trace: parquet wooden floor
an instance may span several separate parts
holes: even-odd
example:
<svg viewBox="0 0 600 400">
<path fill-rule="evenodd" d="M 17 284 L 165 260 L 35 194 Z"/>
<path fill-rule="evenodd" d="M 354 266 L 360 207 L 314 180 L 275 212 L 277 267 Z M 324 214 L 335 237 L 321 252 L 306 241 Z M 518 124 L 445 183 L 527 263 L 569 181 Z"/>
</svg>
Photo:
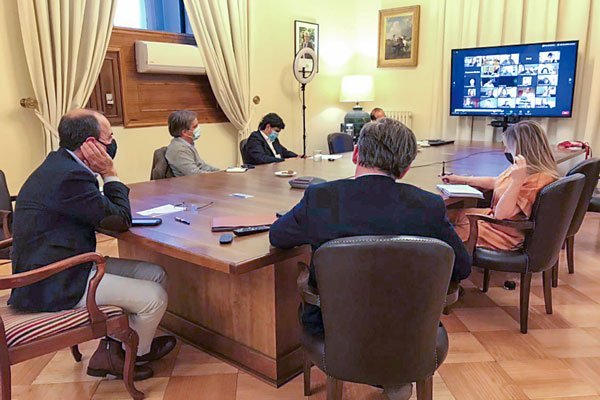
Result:
<svg viewBox="0 0 600 400">
<path fill-rule="evenodd" d="M 600 400 L 600 215 L 589 214 L 576 240 L 576 266 L 574 275 L 567 275 L 565 254 L 561 255 L 560 283 L 558 289 L 553 289 L 554 315 L 545 315 L 540 277 L 535 278 L 531 296 L 530 331 L 528 335 L 520 335 L 518 321 L 518 290 L 506 291 L 501 287 L 505 279 L 517 280 L 516 276 L 497 273 L 492 275 L 492 285 L 487 295 L 478 291 L 482 276 L 476 270 L 465 284 L 466 295 L 443 320 L 450 334 L 450 354 L 434 378 L 434 398 L 440 400 L 510 400 L 515 399 Z M 275 389 L 237 369 L 184 343 L 180 343 L 175 351 L 164 360 L 154 364 L 155 378 L 136 384 L 152 400 L 194 399 L 203 400 L 302 400 L 302 377 L 298 377 L 279 389 Z M 96 343 L 88 343 L 82 346 L 84 361 L 79 364 L 74 363 L 68 351 L 61 351 L 13 366 L 13 398 L 22 400 L 129 399 L 121 381 L 92 378 L 85 374 L 86 363 L 95 348 Z M 347 383 L 344 387 L 344 400 L 385 399 L 377 388 Z M 325 400 L 325 376 L 314 368 L 311 399 Z M 102 236 L 98 250 L 104 254 L 117 256 L 117 248 L 114 240 Z M 9 273 L 9 265 L 0 266 L 1 273 Z"/>
</svg>

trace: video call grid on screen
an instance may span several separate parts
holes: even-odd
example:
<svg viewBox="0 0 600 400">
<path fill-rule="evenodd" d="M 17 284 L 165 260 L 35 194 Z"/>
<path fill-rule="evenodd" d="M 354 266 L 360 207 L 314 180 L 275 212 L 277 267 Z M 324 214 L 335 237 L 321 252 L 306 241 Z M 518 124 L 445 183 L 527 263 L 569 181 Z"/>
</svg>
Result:
<svg viewBox="0 0 600 400">
<path fill-rule="evenodd" d="M 575 81 L 578 41 L 557 42 L 452 50 L 452 60 L 450 110 L 450 115 L 491 116 L 571 117 Z"/>
</svg>

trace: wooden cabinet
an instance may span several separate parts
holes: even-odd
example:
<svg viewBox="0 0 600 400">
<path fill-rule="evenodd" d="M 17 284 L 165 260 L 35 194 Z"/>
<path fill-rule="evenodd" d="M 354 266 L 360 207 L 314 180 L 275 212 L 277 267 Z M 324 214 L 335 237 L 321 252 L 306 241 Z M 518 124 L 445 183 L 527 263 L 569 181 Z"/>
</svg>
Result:
<svg viewBox="0 0 600 400">
<path fill-rule="evenodd" d="M 98 111 L 105 115 L 112 125 L 123 125 L 123 107 L 121 86 L 120 63 L 120 52 L 117 50 L 108 50 L 100 74 L 89 101 L 87 107 Z"/>
</svg>

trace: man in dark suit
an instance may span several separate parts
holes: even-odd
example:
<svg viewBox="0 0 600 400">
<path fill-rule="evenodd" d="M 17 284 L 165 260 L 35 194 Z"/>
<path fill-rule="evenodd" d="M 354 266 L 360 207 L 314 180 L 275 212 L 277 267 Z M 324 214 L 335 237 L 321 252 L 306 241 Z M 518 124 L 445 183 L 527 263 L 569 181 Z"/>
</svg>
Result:
<svg viewBox="0 0 600 400">
<path fill-rule="evenodd" d="M 410 185 L 395 182 L 406 174 L 417 153 L 416 139 L 411 130 L 396 120 L 385 118 L 364 125 L 352 156 L 356 167 L 355 179 L 344 179 L 311 186 L 307 188 L 301 201 L 290 211 L 276 221 L 270 228 L 270 242 L 274 247 L 289 248 L 309 243 L 314 251 L 326 242 L 337 238 L 362 235 L 411 235 L 438 238 L 452 246 L 456 255 L 452 277 L 454 281 L 462 280 L 470 274 L 471 260 L 463 244 L 446 217 L 445 204 L 440 196 Z M 315 335 L 324 332 L 320 308 L 305 304 L 302 320 L 305 327 Z M 314 271 L 311 271 L 310 284 L 316 288 L 317 284 Z"/>
<path fill-rule="evenodd" d="M 89 110 L 74 110 L 62 117 L 59 126 L 60 148 L 50 154 L 25 182 L 17 199 L 13 222 L 13 272 L 18 273 L 29 271 L 69 257 L 96 250 L 95 228 L 101 227 L 117 231 L 125 231 L 130 227 L 132 218 L 128 196 L 129 190 L 119 179 L 113 161 L 116 151 L 116 143 L 112 136 L 110 123 L 104 116 Z M 130 326 L 139 334 L 138 361 L 145 362 L 157 360 L 171 351 L 176 343 L 172 336 L 164 336 L 154 339 L 154 333 L 167 307 L 166 274 L 160 266 L 136 261 L 107 258 L 106 272 L 97 290 L 96 299 L 98 305 L 113 305 L 121 307 L 130 314 Z M 63 310 L 85 306 L 88 282 L 95 273 L 95 266 L 90 263 L 66 270 L 35 284 L 13 290 L 9 302 L 12 307 L 25 311 L 42 312 Z M 105 337 L 89 362 L 88 374 L 95 376 L 123 375 L 124 355 L 119 342 Z M 135 371 L 135 380 L 149 378 L 154 372 L 147 366 L 138 366 Z M 97 175 L 102 176 L 104 195 L 99 189 Z"/>
<path fill-rule="evenodd" d="M 257 131 L 253 132 L 248 139 L 244 150 L 246 163 L 257 165 L 283 161 L 287 158 L 297 157 L 297 154 L 285 148 L 280 142 L 278 138 L 280 132 L 286 127 L 283 121 L 276 113 L 269 113 L 262 118 Z"/>
</svg>

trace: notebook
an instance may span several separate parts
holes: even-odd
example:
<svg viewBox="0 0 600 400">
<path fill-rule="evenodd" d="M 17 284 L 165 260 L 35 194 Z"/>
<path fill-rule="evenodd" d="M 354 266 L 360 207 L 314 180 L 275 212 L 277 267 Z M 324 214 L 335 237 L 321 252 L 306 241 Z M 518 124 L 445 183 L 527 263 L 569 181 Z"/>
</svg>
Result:
<svg viewBox="0 0 600 400">
<path fill-rule="evenodd" d="M 484 197 L 482 192 L 468 185 L 458 185 L 440 184 L 436 186 L 442 193 L 448 197 L 455 197 L 478 198 L 483 199 Z"/>
<path fill-rule="evenodd" d="M 270 214 L 268 215 L 237 216 L 213 217 L 211 223 L 211 232 L 231 231 L 237 228 L 270 225 L 276 220 L 275 214 Z"/>
</svg>

